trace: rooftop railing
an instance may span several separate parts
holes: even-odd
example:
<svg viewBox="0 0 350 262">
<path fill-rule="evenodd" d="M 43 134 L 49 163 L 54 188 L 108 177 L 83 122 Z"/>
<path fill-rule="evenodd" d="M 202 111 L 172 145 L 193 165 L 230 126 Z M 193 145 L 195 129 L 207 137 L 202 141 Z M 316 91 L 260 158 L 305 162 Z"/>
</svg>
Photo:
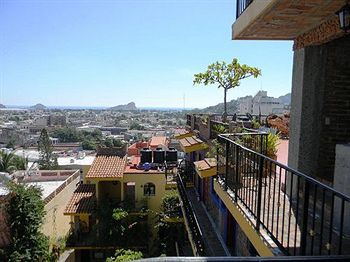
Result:
<svg viewBox="0 0 350 262">
<path fill-rule="evenodd" d="M 253 1 L 254 0 L 237 0 L 236 5 L 237 3 L 236 8 L 236 19 L 240 16 Z"/>
<path fill-rule="evenodd" d="M 277 248 L 286 255 L 298 256 L 302 255 L 350 255 L 350 198 L 328 186 L 310 177 L 276 161 L 255 150 L 250 149 L 238 143 L 234 136 L 221 134 L 218 139 L 222 147 L 218 147 L 217 156 L 218 163 L 217 167 L 218 181 L 222 187 L 249 218 L 257 231 L 263 237 L 270 240 L 271 245 Z"/>
<path fill-rule="evenodd" d="M 185 219 L 186 223 L 189 228 L 190 238 L 195 256 L 205 256 L 204 243 L 204 242 L 201 230 L 195 214 L 193 210 L 194 210 L 189 200 L 186 192 L 185 185 L 182 179 L 180 174 L 178 174 L 178 189 L 183 205 Z"/>
</svg>

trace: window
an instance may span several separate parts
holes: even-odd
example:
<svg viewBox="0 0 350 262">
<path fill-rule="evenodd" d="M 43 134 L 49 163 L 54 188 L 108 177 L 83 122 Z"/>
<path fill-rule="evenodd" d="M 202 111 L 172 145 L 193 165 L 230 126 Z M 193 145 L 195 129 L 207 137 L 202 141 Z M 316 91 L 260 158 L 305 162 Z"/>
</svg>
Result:
<svg viewBox="0 0 350 262">
<path fill-rule="evenodd" d="M 146 183 L 144 186 L 144 196 L 154 196 L 155 194 L 155 185 L 152 183 Z"/>
</svg>

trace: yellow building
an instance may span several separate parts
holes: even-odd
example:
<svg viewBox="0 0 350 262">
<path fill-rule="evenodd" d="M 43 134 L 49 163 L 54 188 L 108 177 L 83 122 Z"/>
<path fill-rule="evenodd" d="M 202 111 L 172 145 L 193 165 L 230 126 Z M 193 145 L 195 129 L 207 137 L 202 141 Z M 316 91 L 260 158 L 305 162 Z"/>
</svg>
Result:
<svg viewBox="0 0 350 262">
<path fill-rule="evenodd" d="M 113 253 L 117 247 L 112 244 L 112 240 L 108 245 L 96 243 L 95 227 L 99 222 L 95 215 L 95 211 L 104 204 L 108 204 L 115 208 L 122 207 L 128 211 L 129 215 L 137 215 L 143 217 L 148 224 L 148 228 L 150 233 L 149 241 L 156 236 L 155 224 L 157 221 L 155 217 L 160 210 L 161 212 L 162 198 L 165 196 L 167 188 L 171 188 L 171 180 L 175 170 L 166 170 L 160 167 L 156 168 L 152 168 L 147 171 L 138 167 L 140 160 L 140 156 L 122 157 L 114 155 L 98 155 L 88 171 L 84 179 L 85 183 L 78 186 L 64 212 L 65 215 L 70 216 L 71 224 L 72 228 L 71 233 L 72 237 L 67 243 L 67 248 L 74 248 L 78 257 L 89 259 L 96 259 L 96 257 L 105 257 Z M 146 236 L 143 240 L 148 240 Z M 139 243 L 135 243 L 136 248 Z"/>
</svg>

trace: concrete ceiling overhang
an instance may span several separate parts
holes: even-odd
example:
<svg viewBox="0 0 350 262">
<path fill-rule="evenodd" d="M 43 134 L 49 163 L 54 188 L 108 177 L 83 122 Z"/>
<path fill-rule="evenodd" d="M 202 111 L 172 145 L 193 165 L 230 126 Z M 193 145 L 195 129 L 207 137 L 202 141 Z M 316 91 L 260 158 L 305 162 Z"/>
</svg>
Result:
<svg viewBox="0 0 350 262">
<path fill-rule="evenodd" d="M 330 19 L 336 17 L 335 12 L 345 5 L 344 0 L 254 0 L 238 18 L 234 23 L 232 27 L 232 35 L 233 39 L 260 40 L 292 40 L 316 27 Z"/>
</svg>

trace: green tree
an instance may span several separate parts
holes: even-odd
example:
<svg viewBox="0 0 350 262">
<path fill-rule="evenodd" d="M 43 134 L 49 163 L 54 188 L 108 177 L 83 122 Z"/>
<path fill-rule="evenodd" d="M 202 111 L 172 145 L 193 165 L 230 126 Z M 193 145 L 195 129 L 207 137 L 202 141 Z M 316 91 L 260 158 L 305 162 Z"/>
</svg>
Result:
<svg viewBox="0 0 350 262">
<path fill-rule="evenodd" d="M 51 135 L 58 138 L 60 142 L 79 142 L 83 140 L 83 134 L 75 129 L 73 128 L 66 127 L 64 128 L 58 128 L 52 131 Z"/>
<path fill-rule="evenodd" d="M 0 171 L 2 172 L 6 172 L 10 173 L 16 170 L 17 168 L 14 162 L 15 155 L 12 153 L 8 153 L 0 152 Z"/>
<path fill-rule="evenodd" d="M 109 138 L 111 137 L 107 138 L 103 141 L 104 146 L 107 147 L 119 147 L 123 146 L 123 142 L 119 139 Z"/>
<path fill-rule="evenodd" d="M 42 199 L 42 192 L 37 186 L 28 186 L 23 184 L 9 183 L 8 188 L 10 192 L 11 198 L 6 208 L 10 225 L 11 244 L 6 252 L 7 261 L 47 261 L 49 253 L 49 242 L 47 237 L 40 232 L 45 214 L 44 207 L 44 203 Z"/>
<path fill-rule="evenodd" d="M 129 250 L 121 249 L 117 249 L 115 253 L 114 257 L 111 257 L 107 258 L 106 262 L 124 262 L 136 260 L 141 259 L 143 258 L 143 254 L 141 252 L 135 251 L 128 249 Z"/>
<path fill-rule="evenodd" d="M 15 166 L 17 170 L 26 170 L 28 166 L 28 158 L 21 157 L 16 155 L 13 160 L 14 166 Z"/>
<path fill-rule="evenodd" d="M 94 141 L 90 139 L 84 139 L 84 141 L 82 143 L 82 148 L 85 150 L 96 150 L 96 145 Z"/>
<path fill-rule="evenodd" d="M 57 169 L 58 165 L 57 161 L 57 157 L 53 154 L 53 147 L 46 129 L 42 129 L 39 139 L 38 145 L 39 155 L 40 153 L 39 164 L 40 169 L 46 169 L 48 170 L 53 169 Z"/>
<path fill-rule="evenodd" d="M 159 238 L 157 255 L 164 254 L 168 256 L 176 256 L 175 242 L 179 243 L 180 247 L 184 240 L 184 230 L 183 223 L 170 222 L 171 219 L 177 219 L 182 217 L 180 200 L 177 191 L 173 190 L 165 195 L 162 200 L 162 211 L 158 215 L 158 221 L 157 225 L 158 229 L 158 240 Z"/>
<path fill-rule="evenodd" d="M 106 138 L 104 142 L 104 144 L 105 146 L 110 148 L 113 147 L 113 139 L 111 138 Z"/>
<path fill-rule="evenodd" d="M 12 148 L 12 150 L 15 146 L 15 142 L 14 139 L 10 139 L 8 143 L 6 144 L 6 148 Z"/>
<path fill-rule="evenodd" d="M 201 73 L 195 74 L 193 84 L 202 84 L 207 85 L 216 84 L 219 88 L 223 88 L 224 92 L 224 104 L 223 121 L 226 122 L 227 118 L 227 91 L 236 87 L 240 85 L 240 81 L 244 79 L 252 76 L 256 78 L 261 75 L 261 71 L 257 68 L 246 65 L 245 64 L 241 65 L 235 57 L 230 64 L 225 63 L 227 62 L 217 62 L 210 64 L 205 72 Z"/>
<path fill-rule="evenodd" d="M 136 122 L 135 122 L 131 123 L 131 124 L 129 128 L 131 130 L 144 130 L 144 126 L 143 126 Z"/>
</svg>

